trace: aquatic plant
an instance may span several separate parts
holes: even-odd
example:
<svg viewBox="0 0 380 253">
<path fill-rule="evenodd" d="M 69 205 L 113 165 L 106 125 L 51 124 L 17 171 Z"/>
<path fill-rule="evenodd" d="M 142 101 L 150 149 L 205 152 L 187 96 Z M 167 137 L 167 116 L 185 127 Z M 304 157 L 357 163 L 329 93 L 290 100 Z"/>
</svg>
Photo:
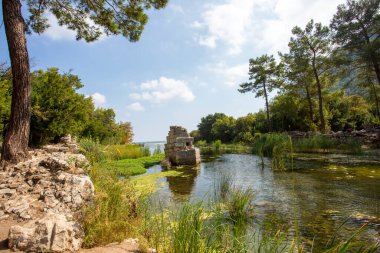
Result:
<svg viewBox="0 0 380 253">
<path fill-rule="evenodd" d="M 146 168 L 150 167 L 156 164 L 159 164 L 163 159 L 164 161 L 164 154 L 156 154 L 158 155 L 146 156 L 142 157 L 133 159 L 113 160 L 108 160 L 102 163 L 102 167 L 103 166 L 110 169 L 115 170 L 118 175 L 126 177 L 131 176 L 142 174 L 146 172 Z"/>
<path fill-rule="evenodd" d="M 253 209 L 252 202 L 254 195 L 252 189 L 248 189 L 244 190 L 239 188 L 233 188 L 229 193 L 227 197 L 226 206 L 228 213 L 229 220 L 236 224 L 241 224 L 245 222 L 253 216 Z"/>
<path fill-rule="evenodd" d="M 213 142 L 213 149 L 217 152 L 219 152 L 221 148 L 222 144 L 221 140 L 217 140 Z"/>
<path fill-rule="evenodd" d="M 253 153 L 258 154 L 261 158 L 261 165 L 263 169 L 264 167 L 263 157 L 267 157 L 272 158 L 272 168 L 278 170 L 285 169 L 285 162 L 290 154 L 292 144 L 290 139 L 288 135 L 284 134 L 264 134 L 256 136 L 253 146 Z"/>
<path fill-rule="evenodd" d="M 216 179 L 214 183 L 214 187 L 215 197 L 214 201 L 217 202 L 223 201 L 226 200 L 229 193 L 232 188 L 232 176 L 228 173 L 220 173 L 218 177 Z"/>
</svg>

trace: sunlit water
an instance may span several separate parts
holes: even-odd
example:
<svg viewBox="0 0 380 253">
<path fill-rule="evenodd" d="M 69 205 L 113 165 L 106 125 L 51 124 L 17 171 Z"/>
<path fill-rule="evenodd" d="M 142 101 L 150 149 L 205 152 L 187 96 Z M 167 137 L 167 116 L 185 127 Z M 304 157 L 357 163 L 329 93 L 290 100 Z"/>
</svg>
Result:
<svg viewBox="0 0 380 253">
<path fill-rule="evenodd" d="M 364 224 L 369 222 L 368 230 L 364 234 L 365 239 L 378 240 L 380 229 L 380 168 L 371 166 L 351 167 L 308 162 L 296 163 L 293 171 L 289 170 L 285 172 L 274 171 L 267 167 L 262 169 L 259 163 L 259 157 L 252 155 L 227 154 L 213 158 L 207 162 L 202 162 L 197 168 L 184 168 L 180 170 L 187 176 L 165 177 L 160 180 L 164 183 L 164 187 L 152 196 L 166 205 L 183 203 L 193 201 L 206 200 L 213 195 L 214 185 L 221 173 L 227 173 L 231 175 L 235 186 L 254 189 L 255 195 L 254 203 L 255 211 L 255 217 L 252 222 L 262 225 L 267 222 L 275 223 L 293 230 L 296 224 L 303 240 L 310 243 L 314 242 L 314 247 L 323 248 L 324 244 L 337 233 L 342 238 L 348 237 Z M 163 170 L 159 164 L 150 168 L 147 173 L 157 172 Z M 266 160 L 266 164 L 270 164 L 270 160 Z M 344 226 L 338 230 L 344 222 Z"/>
</svg>

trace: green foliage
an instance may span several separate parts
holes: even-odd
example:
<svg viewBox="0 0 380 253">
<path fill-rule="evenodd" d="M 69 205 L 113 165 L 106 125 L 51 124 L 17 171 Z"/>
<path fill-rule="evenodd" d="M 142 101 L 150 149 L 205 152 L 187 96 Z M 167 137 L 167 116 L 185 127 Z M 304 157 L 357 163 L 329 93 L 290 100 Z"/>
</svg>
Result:
<svg viewBox="0 0 380 253">
<path fill-rule="evenodd" d="M 59 25 L 65 25 L 70 29 L 76 31 L 76 39 L 85 39 L 88 43 L 97 39 L 103 34 L 110 35 L 116 35 L 121 34 L 129 40 L 133 42 L 138 41 L 145 26 L 148 20 L 148 16 L 144 11 L 152 8 L 159 9 L 166 6 L 168 0 L 143 0 L 131 1 L 127 0 L 113 1 L 102 1 L 98 2 L 88 1 L 68 1 L 60 2 L 49 0 L 42 2 L 27 0 L 29 15 L 27 19 L 27 27 L 37 33 L 42 33 L 49 27 L 48 20 L 45 15 L 47 11 L 51 13 L 57 18 Z"/>
<path fill-rule="evenodd" d="M 105 109 L 99 108 L 92 112 L 88 123 L 83 131 L 82 135 L 86 137 L 98 138 L 100 142 L 112 142 L 113 138 L 115 138 L 117 134 L 117 126 L 115 122 L 115 112 L 111 109 Z"/>
<path fill-rule="evenodd" d="M 266 108 L 268 128 L 270 132 L 271 130 L 270 115 L 268 101 L 268 93 L 279 86 L 279 81 L 278 77 L 280 72 L 280 68 L 277 64 L 273 56 L 263 55 L 263 56 L 252 59 L 249 60 L 249 80 L 255 80 L 252 82 L 248 82 L 240 84 L 240 89 L 237 90 L 242 93 L 251 92 L 255 93 L 255 97 L 264 97 L 266 102 Z"/>
<path fill-rule="evenodd" d="M 201 135 L 199 130 L 194 130 L 190 132 L 190 136 L 194 138 L 194 143 L 199 141 L 200 139 L 201 141 Z"/>
<path fill-rule="evenodd" d="M 307 101 L 289 92 L 286 92 L 282 94 L 277 96 L 271 101 L 270 108 L 272 112 L 273 128 L 276 131 L 296 131 L 294 130 L 303 131 L 307 131 L 316 129 L 314 122 L 310 120 L 309 112 L 308 110 Z"/>
<path fill-rule="evenodd" d="M 249 143 L 253 142 L 253 137 L 255 132 L 256 124 L 256 117 L 255 115 L 250 113 L 246 116 L 241 117 L 237 118 L 235 126 L 235 135 L 234 142 Z"/>
<path fill-rule="evenodd" d="M 333 37 L 336 44 L 340 46 L 340 50 L 345 51 L 349 56 L 350 64 L 362 69 L 368 69 L 367 66 L 371 66 L 372 75 L 376 75 L 378 84 L 380 84 L 380 54 L 379 50 L 380 44 L 380 16 L 379 12 L 380 8 L 380 2 L 377 0 L 352 0 L 338 6 L 338 9 L 331 22 L 330 26 L 333 31 Z"/>
<path fill-rule="evenodd" d="M 200 140 L 196 142 L 195 145 L 195 146 L 199 147 L 203 147 L 207 145 L 207 142 L 204 140 Z"/>
<path fill-rule="evenodd" d="M 4 128 L 9 119 L 10 113 L 11 100 L 12 88 L 12 84 L 10 75 L 11 75 L 9 70 L 5 69 L 5 67 L 0 65 L 0 134 L 1 132 L 0 138 L 2 139 L 4 131 Z"/>
<path fill-rule="evenodd" d="M 354 130 L 361 129 L 370 122 L 370 107 L 363 97 L 357 95 L 349 96 L 344 96 L 344 92 L 339 91 L 337 92 L 331 93 L 328 99 L 329 114 L 329 120 L 331 127 L 332 131 L 339 131 L 343 130 L 350 129 Z"/>
<path fill-rule="evenodd" d="M 236 121 L 233 117 L 224 117 L 216 120 L 214 124 L 213 123 L 211 132 L 214 138 L 223 142 L 229 143 L 233 140 L 234 136 L 235 127 Z"/>
<path fill-rule="evenodd" d="M 323 90 L 331 84 L 332 72 L 332 62 L 330 57 L 331 51 L 331 46 L 328 27 L 324 26 L 320 23 L 316 23 L 312 20 L 308 22 L 304 30 L 297 26 L 292 29 L 292 33 L 294 37 L 292 37 L 289 43 L 289 49 L 290 51 L 289 56 L 293 58 L 300 57 L 301 64 L 305 64 L 309 67 L 313 74 L 314 79 L 318 96 L 318 108 L 320 124 L 320 129 L 323 133 L 326 130 L 323 97 Z M 304 69 L 304 74 L 308 73 L 308 69 Z"/>
<path fill-rule="evenodd" d="M 202 116 L 201 121 L 198 125 L 198 128 L 200 136 L 201 139 L 206 141 L 209 142 L 216 140 L 215 136 L 212 133 L 212 128 L 215 122 L 219 119 L 221 119 L 227 117 L 225 114 L 221 113 L 217 113 L 213 114 L 210 114 L 205 117 L 203 117 Z"/>
<path fill-rule="evenodd" d="M 146 168 L 150 167 L 156 164 L 159 164 L 163 159 L 164 161 L 165 155 L 163 154 L 158 154 L 150 156 L 145 156 L 138 158 L 133 159 L 133 158 L 126 159 L 120 160 L 109 160 L 102 164 L 106 167 L 109 168 L 117 173 L 117 175 L 127 177 L 142 174 L 146 172 Z"/>
<path fill-rule="evenodd" d="M 50 68 L 45 72 L 41 70 L 37 71 L 32 74 L 32 85 L 33 89 L 32 96 L 32 107 L 31 130 L 30 138 L 32 145 L 40 145 L 54 140 L 69 133 L 78 136 L 81 132 L 89 119 L 89 115 L 93 109 L 93 105 L 90 99 L 85 98 L 84 95 L 77 94 L 77 90 L 83 87 L 78 77 L 69 73 L 64 74 L 60 74 L 57 68 Z"/>
<path fill-rule="evenodd" d="M 68 134 L 79 137 L 85 137 L 98 140 L 100 143 L 122 144 L 131 143 L 133 136 L 132 124 L 128 122 L 115 123 L 115 112 L 111 109 L 95 109 L 91 98 L 87 98 L 83 95 L 78 93 L 78 89 L 84 87 L 78 76 L 68 73 L 61 74 L 56 68 L 50 68 L 45 71 L 39 70 L 32 73 L 32 111 L 30 131 L 30 145 L 37 146 L 53 141 L 57 141 L 61 137 Z M 9 71 L 1 72 L 0 68 L 0 130 L 3 130 L 8 120 L 10 113 L 10 104 L 12 92 L 11 79 L 11 75 Z"/>
</svg>

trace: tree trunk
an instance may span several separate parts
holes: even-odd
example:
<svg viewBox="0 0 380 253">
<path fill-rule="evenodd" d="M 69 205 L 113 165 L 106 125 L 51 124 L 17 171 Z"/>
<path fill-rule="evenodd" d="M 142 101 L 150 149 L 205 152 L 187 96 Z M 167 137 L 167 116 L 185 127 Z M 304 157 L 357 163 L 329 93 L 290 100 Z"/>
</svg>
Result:
<svg viewBox="0 0 380 253">
<path fill-rule="evenodd" d="M 268 97 L 266 89 L 266 86 L 265 81 L 263 85 L 265 99 L 266 105 L 266 112 L 267 120 L 268 128 L 269 132 L 272 132 L 272 124 L 270 118 L 269 105 L 268 101 Z"/>
<path fill-rule="evenodd" d="M 376 60 L 375 59 L 371 60 L 373 61 L 373 65 L 374 69 L 378 82 L 379 86 L 380 84 L 380 67 Z"/>
<path fill-rule="evenodd" d="M 306 95 L 308 103 L 309 109 L 309 114 L 311 122 L 315 122 L 314 121 L 313 106 L 311 98 L 309 89 L 306 83 L 305 85 Z"/>
<path fill-rule="evenodd" d="M 10 118 L 2 149 L 2 154 L 1 158 L 2 164 L 11 163 L 17 163 L 24 160 L 28 157 L 28 144 L 30 128 L 31 106 L 31 89 L 30 70 L 25 33 L 26 29 L 24 20 L 21 11 L 21 4 L 19 0 L 2 0 L 3 18 L 7 40 L 11 63 L 13 90 L 12 94 L 11 113 Z"/>
<path fill-rule="evenodd" d="M 377 91 L 375 86 L 372 82 L 372 86 L 371 84 L 372 87 L 375 100 L 376 112 L 376 116 L 379 117 L 380 117 L 379 101 L 379 99 L 377 95 Z"/>
<path fill-rule="evenodd" d="M 325 133 L 326 129 L 324 115 L 323 109 L 323 105 L 322 90 L 321 85 L 318 74 L 314 63 L 313 66 L 313 70 L 316 80 L 318 93 L 319 109 L 319 113 L 321 124 L 320 129 L 322 133 Z"/>
</svg>

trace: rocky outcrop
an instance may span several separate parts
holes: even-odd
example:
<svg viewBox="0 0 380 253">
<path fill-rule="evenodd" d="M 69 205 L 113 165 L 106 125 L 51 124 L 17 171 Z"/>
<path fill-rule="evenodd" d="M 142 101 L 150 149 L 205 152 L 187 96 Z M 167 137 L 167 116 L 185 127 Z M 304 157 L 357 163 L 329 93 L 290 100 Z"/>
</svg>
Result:
<svg viewBox="0 0 380 253">
<path fill-rule="evenodd" d="M 61 214 L 49 213 L 40 219 L 31 221 L 22 226 L 16 225 L 12 227 L 9 232 L 9 243 L 10 249 L 15 250 L 39 252 L 51 252 L 76 251 L 80 249 L 82 243 L 83 231 L 80 225 L 76 222 L 72 220 L 68 220 L 67 215 Z"/>
<path fill-rule="evenodd" d="M 11 219 L 18 221 L 29 221 L 25 224 L 13 226 L 9 232 L 9 246 L 12 250 L 35 251 L 54 251 L 58 252 L 79 250 L 83 236 L 83 230 L 75 218 L 79 218 L 84 205 L 92 203 L 94 196 L 94 187 L 89 177 L 85 172 L 89 165 L 87 160 L 79 151 L 78 145 L 71 141 L 71 138 L 67 137 L 59 144 L 46 146 L 40 149 L 30 151 L 31 159 L 22 163 L 6 167 L 0 174 L 0 220 Z"/>
<path fill-rule="evenodd" d="M 193 144 L 194 138 L 190 136 L 185 128 L 178 126 L 171 126 L 167 138 L 167 142 L 165 145 L 165 155 L 167 164 L 180 165 L 195 165 L 200 163 L 200 152 L 198 148 L 195 148 Z"/>
</svg>

